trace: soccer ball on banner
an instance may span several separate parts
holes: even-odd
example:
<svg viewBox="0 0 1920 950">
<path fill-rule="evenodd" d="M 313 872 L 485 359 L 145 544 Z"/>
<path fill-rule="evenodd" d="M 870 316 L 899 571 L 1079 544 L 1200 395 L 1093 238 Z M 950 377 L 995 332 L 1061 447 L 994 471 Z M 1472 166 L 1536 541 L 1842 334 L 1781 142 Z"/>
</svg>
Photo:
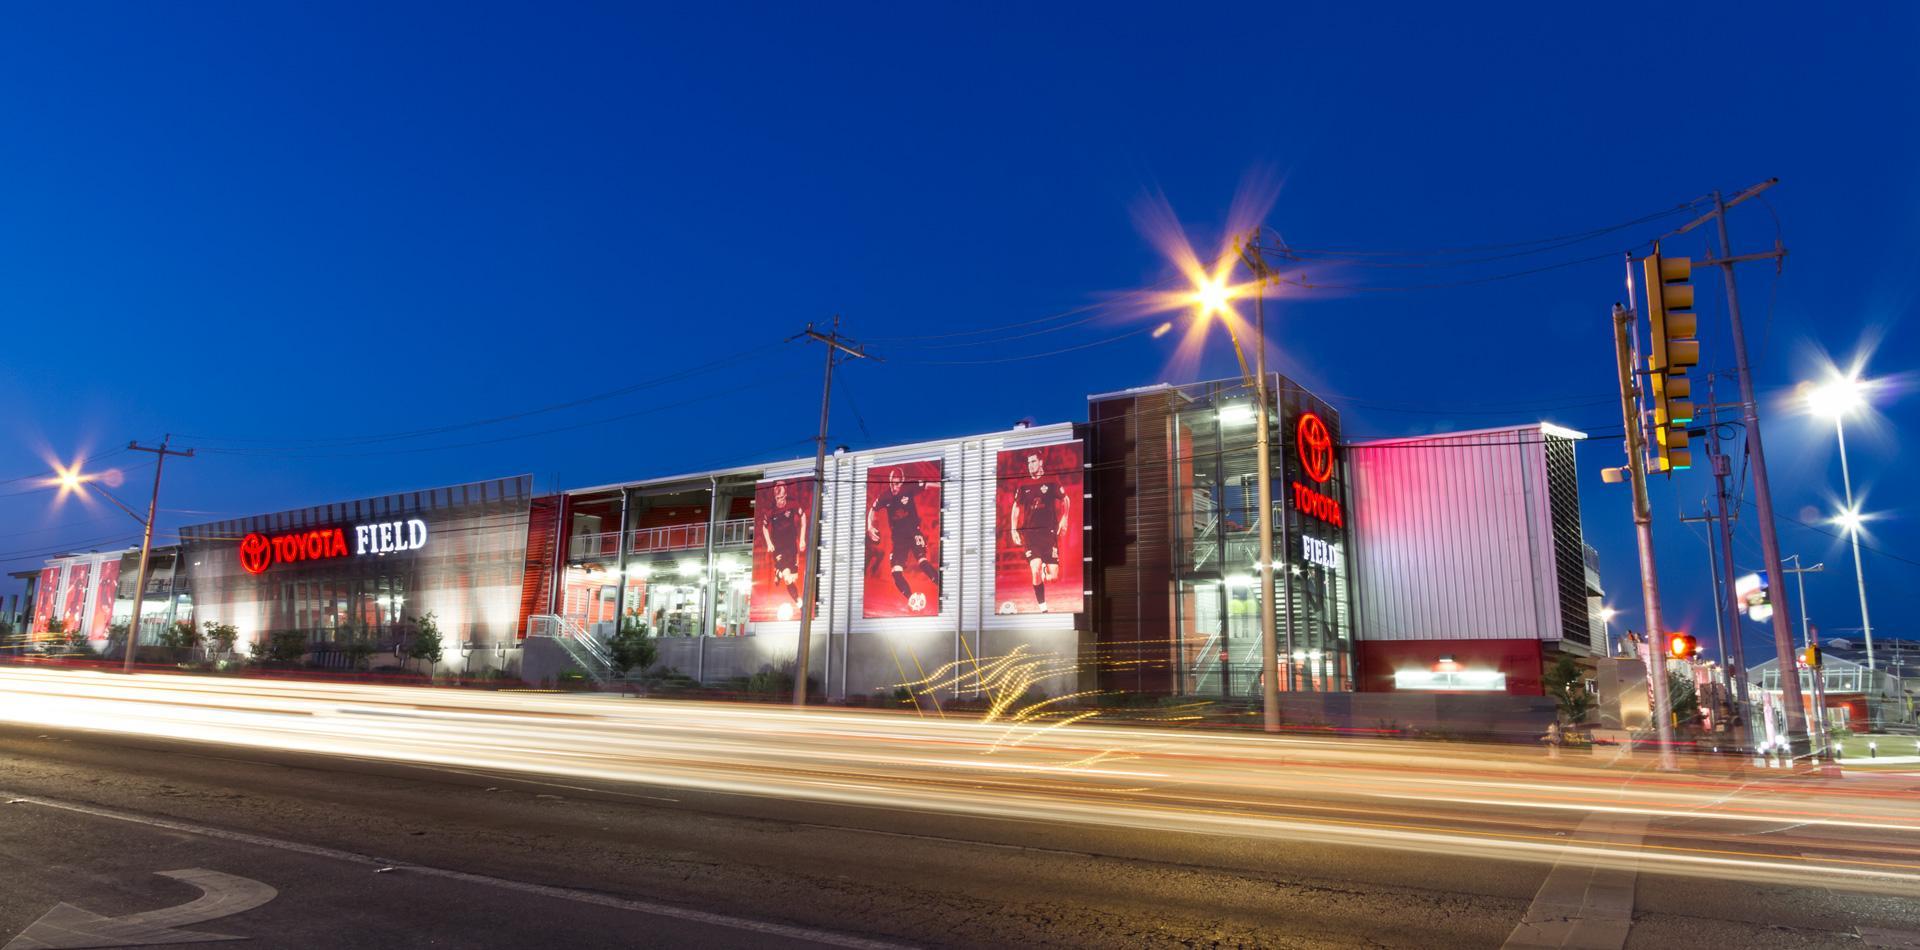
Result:
<svg viewBox="0 0 1920 950">
<path fill-rule="evenodd" d="M 776 616 L 779 621 L 789 621 L 793 619 L 795 611 L 792 603 L 780 604 L 776 611 Z"/>
<path fill-rule="evenodd" d="M 920 592 L 914 592 L 908 598 L 907 605 L 910 610 L 917 613 L 923 611 L 926 606 L 926 596 Z"/>
<path fill-rule="evenodd" d="M 1005 615 L 1011 615 L 1017 613 L 1017 607 L 1013 601 L 1009 600 L 1002 602 L 999 606 L 998 613 Z"/>
</svg>

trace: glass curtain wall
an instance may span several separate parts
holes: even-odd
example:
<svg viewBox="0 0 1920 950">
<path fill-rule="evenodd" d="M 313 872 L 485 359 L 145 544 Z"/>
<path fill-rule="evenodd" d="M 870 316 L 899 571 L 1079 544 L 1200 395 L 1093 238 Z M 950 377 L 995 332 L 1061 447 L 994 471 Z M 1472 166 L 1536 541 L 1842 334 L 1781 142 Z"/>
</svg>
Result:
<svg viewBox="0 0 1920 950">
<path fill-rule="evenodd" d="M 1174 600 L 1179 690 L 1184 694 L 1248 700 L 1259 699 L 1261 662 L 1257 455 L 1257 416 L 1252 389 L 1239 382 L 1198 384 L 1183 391 L 1191 400 L 1175 412 L 1172 431 L 1175 499 L 1174 537 Z M 1331 408 L 1277 375 L 1269 384 L 1276 412 L 1270 434 L 1275 570 L 1275 621 L 1284 690 L 1351 690 L 1351 639 L 1345 529 L 1295 509 L 1291 483 L 1306 478 L 1296 458 L 1294 423 L 1300 414 L 1312 411 L 1324 419 L 1338 446 L 1337 418 Z M 1313 487 L 1345 504 L 1345 487 L 1337 465 L 1333 476 Z M 1307 558 L 1307 539 L 1318 541 Z"/>
<path fill-rule="evenodd" d="M 561 604 L 563 616 L 600 636 L 611 636 L 617 624 L 664 638 L 746 635 L 751 574 L 753 475 L 713 477 L 578 496 L 571 502 L 570 556 Z"/>
</svg>

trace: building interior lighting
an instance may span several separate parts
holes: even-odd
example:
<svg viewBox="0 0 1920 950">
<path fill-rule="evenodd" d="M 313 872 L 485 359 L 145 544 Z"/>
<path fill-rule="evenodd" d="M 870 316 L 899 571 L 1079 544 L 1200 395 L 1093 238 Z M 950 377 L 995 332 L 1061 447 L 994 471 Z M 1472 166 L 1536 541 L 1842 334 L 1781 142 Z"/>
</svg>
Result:
<svg viewBox="0 0 1920 950">
<path fill-rule="evenodd" d="M 1241 575 L 1237 574 L 1228 576 L 1224 579 L 1227 587 L 1232 588 L 1244 588 L 1249 587 L 1254 583 L 1253 578 L 1249 575 Z"/>
<path fill-rule="evenodd" d="M 1234 426 L 1252 423 L 1255 419 L 1255 411 L 1250 404 L 1243 402 L 1235 402 L 1222 405 L 1216 411 L 1217 419 L 1222 426 Z"/>
</svg>

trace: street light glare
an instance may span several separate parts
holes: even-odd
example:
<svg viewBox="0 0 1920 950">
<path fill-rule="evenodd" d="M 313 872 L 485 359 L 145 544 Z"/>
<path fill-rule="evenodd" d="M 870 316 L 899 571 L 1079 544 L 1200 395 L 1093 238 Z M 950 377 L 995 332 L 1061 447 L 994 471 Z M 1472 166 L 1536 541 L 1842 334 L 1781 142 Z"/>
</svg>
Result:
<svg viewBox="0 0 1920 950">
<path fill-rule="evenodd" d="M 1850 508 L 1843 510 L 1832 519 L 1833 523 L 1840 526 L 1850 535 L 1860 531 L 1865 520 L 1864 516 L 1856 509 Z"/>
<path fill-rule="evenodd" d="M 1841 417 L 1852 414 L 1865 406 L 1867 384 L 1855 376 L 1836 376 L 1826 383 L 1814 386 L 1807 391 L 1806 400 L 1809 407 L 1816 414 L 1831 418 Z"/>
<path fill-rule="evenodd" d="M 1199 279 L 1193 293 L 1194 303 L 1203 318 L 1226 310 L 1229 304 L 1237 295 L 1238 288 L 1229 286 L 1222 275 L 1211 275 Z"/>
</svg>

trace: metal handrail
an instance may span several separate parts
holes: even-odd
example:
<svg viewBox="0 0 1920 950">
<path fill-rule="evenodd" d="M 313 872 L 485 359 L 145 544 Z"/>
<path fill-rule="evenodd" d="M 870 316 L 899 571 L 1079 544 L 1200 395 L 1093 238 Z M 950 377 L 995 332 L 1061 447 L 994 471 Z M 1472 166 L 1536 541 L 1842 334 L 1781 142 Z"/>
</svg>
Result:
<svg viewBox="0 0 1920 950">
<path fill-rule="evenodd" d="M 651 553 L 705 548 L 709 529 L 705 522 L 629 529 L 627 548 L 629 554 Z M 570 556 L 574 558 L 616 558 L 619 554 L 619 531 L 611 531 L 577 535 L 572 538 L 569 545 Z M 753 518 L 720 520 L 715 526 L 714 543 L 716 547 L 735 547 L 752 545 Z"/>
</svg>

